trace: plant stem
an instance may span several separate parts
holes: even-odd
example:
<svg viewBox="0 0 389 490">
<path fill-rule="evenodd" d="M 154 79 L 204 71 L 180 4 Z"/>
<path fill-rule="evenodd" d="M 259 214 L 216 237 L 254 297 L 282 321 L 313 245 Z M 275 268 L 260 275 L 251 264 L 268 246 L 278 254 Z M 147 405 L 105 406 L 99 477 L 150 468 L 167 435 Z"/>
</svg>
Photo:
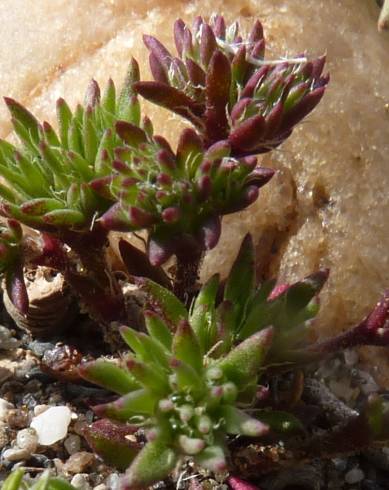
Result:
<svg viewBox="0 0 389 490">
<path fill-rule="evenodd" d="M 176 267 L 173 290 L 176 296 L 187 305 L 189 306 L 196 291 L 196 285 L 199 275 L 199 269 L 203 255 L 202 253 L 192 254 L 181 254 L 177 255 Z"/>
</svg>

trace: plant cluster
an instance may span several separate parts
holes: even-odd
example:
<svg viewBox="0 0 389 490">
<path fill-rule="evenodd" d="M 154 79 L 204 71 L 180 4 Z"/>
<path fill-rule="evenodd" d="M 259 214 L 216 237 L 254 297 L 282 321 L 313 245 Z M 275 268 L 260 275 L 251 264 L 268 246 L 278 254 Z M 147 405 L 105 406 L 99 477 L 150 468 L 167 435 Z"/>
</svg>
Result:
<svg viewBox="0 0 389 490">
<path fill-rule="evenodd" d="M 258 165 L 256 155 L 273 150 L 292 134 L 293 128 L 316 107 L 323 95 L 330 77 L 322 75 L 325 58 L 266 61 L 262 25 L 257 20 L 247 38 L 240 35 L 237 22 L 227 26 L 222 16 L 213 16 L 209 23 L 198 16 L 191 30 L 181 19 L 174 24 L 175 57 L 156 38 L 144 35 L 154 81 L 141 81 L 137 62 L 132 60 L 123 88 L 118 95 L 111 80 L 102 96 L 95 80 L 89 85 L 84 103 L 73 112 L 62 98 L 57 102 L 57 132 L 47 123 L 40 124 L 30 112 L 12 99 L 6 99 L 19 145 L 0 140 L 0 173 L 5 183 L 0 185 L 0 214 L 8 219 L 8 226 L 0 229 L 0 265 L 10 299 L 22 313 L 28 312 L 28 300 L 22 272 L 38 265 L 48 266 L 62 274 L 92 318 L 108 329 L 114 320 L 130 326 L 120 283 L 106 256 L 109 231 L 146 231 L 146 251 L 139 250 L 123 237 L 118 244 L 123 270 L 145 295 L 144 328 L 121 326 L 120 333 L 130 349 L 117 363 L 101 359 L 80 366 L 80 376 L 121 396 L 116 400 L 93 407 L 100 419 L 85 432 L 90 445 L 109 463 L 128 470 L 122 488 L 142 488 L 168 476 L 179 465 L 188 461 L 207 471 L 224 475 L 230 467 L 230 442 L 233 437 L 269 440 L 304 431 L 304 425 L 289 410 L 279 410 L 268 384 L 276 374 L 299 369 L 338 350 L 359 345 L 388 345 L 389 291 L 361 323 L 340 336 L 321 343 L 310 343 L 308 332 L 319 309 L 318 294 L 328 278 L 328 270 L 319 271 L 292 285 L 268 281 L 258 284 L 255 272 L 255 254 L 251 236 L 247 235 L 226 281 L 215 275 L 201 286 L 197 284 L 199 265 L 206 250 L 214 248 L 220 237 L 222 216 L 245 209 L 258 198 L 259 189 L 271 179 L 275 171 Z M 141 114 L 139 95 L 184 118 L 192 127 L 182 130 L 175 151 L 163 136 L 154 134 L 151 120 Z M 386 438 L 387 403 L 371 399 L 362 417 L 369 442 Z M 61 489 L 69 488 L 46 476 L 32 488 Z M 18 489 L 24 475 L 20 472 L 9 476 L 7 489 Z M 171 276 L 161 266 L 174 255 L 175 265 Z M 145 435 L 146 443 L 128 441 L 128 434 Z M 39 232 L 33 236 L 22 234 L 20 223 Z"/>
<path fill-rule="evenodd" d="M 69 490 L 75 490 L 73 486 L 68 483 L 64 480 L 57 478 L 52 478 L 47 470 L 34 484 L 28 484 L 23 477 L 24 477 L 24 470 L 19 468 L 11 473 L 2 485 L 1 489 L 4 490 Z"/>
</svg>

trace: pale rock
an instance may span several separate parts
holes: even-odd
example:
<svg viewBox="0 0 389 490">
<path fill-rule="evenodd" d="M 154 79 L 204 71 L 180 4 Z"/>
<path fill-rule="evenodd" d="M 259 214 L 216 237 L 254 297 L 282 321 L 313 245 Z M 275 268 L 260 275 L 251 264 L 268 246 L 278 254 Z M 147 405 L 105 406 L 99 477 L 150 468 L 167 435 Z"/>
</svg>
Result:
<svg viewBox="0 0 389 490">
<path fill-rule="evenodd" d="M 358 467 L 354 467 L 354 468 L 347 472 L 345 476 L 345 479 L 346 483 L 351 484 L 358 483 L 363 480 L 365 476 L 363 471 L 359 468 Z"/>
<path fill-rule="evenodd" d="M 0 421 L 2 421 L 7 420 L 9 411 L 10 410 L 14 408 L 14 405 L 7 401 L 7 400 L 0 398 Z"/>
<path fill-rule="evenodd" d="M 65 406 L 57 406 L 55 407 L 51 407 L 39 415 L 33 418 L 30 427 L 34 428 L 38 436 L 38 441 L 40 445 L 49 446 L 66 437 L 71 418 L 71 412 L 69 408 Z"/>
<path fill-rule="evenodd" d="M 30 453 L 28 450 L 15 447 L 16 448 L 11 448 L 4 451 L 3 456 L 5 460 L 12 461 L 21 461 L 29 458 L 30 457 Z"/>
<path fill-rule="evenodd" d="M 20 449 L 24 449 L 31 454 L 35 452 L 37 448 L 38 444 L 38 437 L 35 429 L 31 428 L 27 428 L 18 432 L 16 440 L 16 444 Z"/>
<path fill-rule="evenodd" d="M 119 490 L 120 488 L 120 477 L 118 473 L 111 473 L 107 478 L 105 482 L 107 486 L 110 490 Z"/>
<path fill-rule="evenodd" d="M 92 489 L 95 490 L 109 490 L 107 486 L 104 484 L 100 484 L 96 486 Z"/>
<path fill-rule="evenodd" d="M 76 489 L 81 490 L 91 490 L 91 487 L 88 481 L 88 475 L 86 474 L 75 474 L 71 481 L 71 485 L 73 485 Z"/>
<path fill-rule="evenodd" d="M 42 404 L 40 405 L 36 405 L 33 410 L 34 414 L 34 416 L 37 416 L 41 414 L 46 411 L 49 407 L 48 405 Z"/>
<path fill-rule="evenodd" d="M 9 350 L 17 348 L 20 344 L 20 341 L 14 338 L 11 333 L 9 329 L 7 327 L 0 325 L 0 349 L 3 350 Z"/>
</svg>

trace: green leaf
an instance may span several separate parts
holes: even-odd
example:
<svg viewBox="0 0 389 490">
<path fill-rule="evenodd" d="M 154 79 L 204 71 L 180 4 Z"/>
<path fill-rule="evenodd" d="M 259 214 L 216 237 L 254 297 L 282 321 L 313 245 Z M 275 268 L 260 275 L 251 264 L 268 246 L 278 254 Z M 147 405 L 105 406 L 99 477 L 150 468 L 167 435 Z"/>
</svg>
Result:
<svg viewBox="0 0 389 490">
<path fill-rule="evenodd" d="M 223 447 L 215 445 L 206 447 L 200 454 L 196 455 L 194 459 L 197 464 L 202 467 L 215 473 L 224 472 L 227 468 L 227 464 L 225 455 Z"/>
<path fill-rule="evenodd" d="M 188 321 L 183 320 L 179 323 L 173 338 L 172 351 L 173 355 L 179 360 L 183 361 L 192 367 L 197 373 L 201 373 L 203 369 L 203 357 L 198 339 Z"/>
<path fill-rule="evenodd" d="M 236 408 L 230 405 L 223 406 L 220 411 L 225 423 L 225 429 L 228 434 L 241 435 L 252 437 L 258 437 L 267 433 L 269 429 L 268 425 L 248 415 L 243 411 Z"/>
<path fill-rule="evenodd" d="M 116 110 L 116 90 L 115 85 L 112 79 L 109 79 L 101 100 L 101 108 L 110 113 L 115 114 Z"/>
<path fill-rule="evenodd" d="M 256 332 L 274 323 L 275 314 L 279 312 L 279 305 L 267 301 L 267 299 L 274 287 L 276 281 L 267 281 L 259 287 L 247 306 L 246 313 L 246 317 L 238 336 L 240 340 L 244 340 Z"/>
<path fill-rule="evenodd" d="M 82 212 L 76 210 L 70 209 L 58 209 L 45 214 L 43 217 L 42 217 L 45 223 L 52 225 L 61 227 L 74 226 L 80 225 L 85 223 L 85 218 Z"/>
<path fill-rule="evenodd" d="M 175 381 L 177 384 L 177 389 L 181 391 L 186 391 L 191 393 L 195 393 L 202 392 L 204 388 L 203 384 L 202 379 L 198 373 L 191 366 L 184 362 L 173 357 L 170 362 L 171 369 L 175 374 Z"/>
<path fill-rule="evenodd" d="M 259 420 L 270 427 L 272 431 L 286 434 L 304 431 L 304 427 L 300 420 L 290 413 L 276 410 L 259 410 L 252 413 Z"/>
<path fill-rule="evenodd" d="M 156 440 L 157 441 L 148 442 L 135 459 L 129 469 L 125 479 L 125 485 L 129 488 L 136 488 L 149 486 L 153 483 L 166 478 L 176 465 L 178 458 L 176 452 L 164 444 L 163 442 Z"/>
<path fill-rule="evenodd" d="M 19 490 L 22 483 L 22 481 L 24 474 L 24 470 L 20 468 L 18 468 L 18 469 L 12 472 L 7 478 L 4 482 L 2 486 L 2 490 Z"/>
<path fill-rule="evenodd" d="M 155 364 L 157 369 L 163 368 L 168 369 L 168 354 L 163 345 L 156 340 L 143 333 L 127 327 L 121 327 L 120 332 L 123 338 L 132 350 L 136 353 L 140 360 L 148 364 Z"/>
<path fill-rule="evenodd" d="M 190 323 L 195 333 L 201 347 L 203 354 L 207 352 L 214 344 L 216 335 L 215 312 L 215 303 L 220 281 L 220 277 L 217 273 L 209 279 L 202 287 L 193 305 L 190 317 Z"/>
<path fill-rule="evenodd" d="M 68 139 L 69 135 L 69 130 L 72 119 L 72 113 L 69 107 L 64 99 L 60 98 L 57 102 L 56 106 L 57 118 L 59 130 L 59 134 L 62 146 L 66 149 L 70 148 L 69 147 Z"/>
<path fill-rule="evenodd" d="M 240 248 L 240 250 L 227 279 L 224 292 L 224 299 L 229 301 L 233 304 L 236 318 L 238 324 L 244 313 L 247 302 L 251 299 L 255 286 L 255 254 L 253 242 L 251 235 L 247 234 L 244 239 Z"/>
<path fill-rule="evenodd" d="M 64 480 L 57 478 L 51 478 L 49 482 L 49 485 L 48 490 L 76 490 L 75 487 Z"/>
<path fill-rule="evenodd" d="M 185 307 L 173 293 L 160 285 L 149 279 L 145 278 L 137 279 L 137 281 L 142 290 L 144 290 L 147 294 L 148 298 L 148 302 L 156 312 L 160 314 L 165 319 L 175 327 L 181 320 L 187 320 L 188 316 L 188 313 Z"/>
<path fill-rule="evenodd" d="M 165 346 L 168 351 L 171 349 L 173 336 L 167 325 L 159 315 L 151 311 L 146 310 L 144 313 L 146 328 L 151 337 L 158 341 Z"/>
<path fill-rule="evenodd" d="M 21 211 L 26 214 L 33 216 L 38 216 L 47 213 L 56 209 L 60 209 L 63 207 L 63 203 L 62 203 L 56 199 L 48 198 L 35 198 L 28 201 L 23 202 L 23 203 L 20 207 Z"/>
<path fill-rule="evenodd" d="M 8 97 L 3 98 L 12 116 L 12 118 L 19 122 L 28 132 L 33 142 L 38 143 L 39 139 L 38 121 L 26 108 L 16 101 Z"/>
<path fill-rule="evenodd" d="M 138 82 L 140 78 L 139 66 L 136 60 L 132 58 L 128 69 L 124 84 L 121 91 L 118 99 L 117 108 L 117 119 L 121 119 L 132 123 L 138 126 L 140 122 L 140 116 L 138 119 L 138 109 L 131 100 L 136 95 L 133 87 L 134 83 Z"/>
<path fill-rule="evenodd" d="M 145 416 L 153 414 L 158 398 L 145 389 L 138 389 L 140 390 L 133 391 L 113 402 L 99 405 L 93 407 L 94 412 L 101 417 L 108 417 L 119 421 L 126 422 L 131 421 L 131 417 L 142 415 Z"/>
<path fill-rule="evenodd" d="M 88 363 L 82 364 L 79 369 L 80 375 L 86 380 L 119 394 L 125 394 L 134 390 L 139 389 L 139 383 L 124 369 L 111 362 L 102 360 L 97 360 Z"/>
<path fill-rule="evenodd" d="M 93 122 L 93 108 L 89 105 L 84 112 L 83 122 L 82 127 L 82 134 L 84 145 L 84 156 L 87 162 L 94 164 L 99 142 L 97 134 Z"/>
<path fill-rule="evenodd" d="M 168 382 L 164 373 L 158 372 L 154 367 L 139 361 L 132 356 L 129 356 L 127 362 L 127 366 L 130 372 L 139 383 L 152 392 L 164 396 L 169 390 Z"/>
<path fill-rule="evenodd" d="M 253 335 L 239 344 L 238 346 L 228 353 L 226 357 L 215 363 L 216 366 L 222 369 L 228 379 L 240 386 L 247 384 L 251 379 L 257 375 L 264 361 L 272 342 L 273 333 L 273 329 L 270 327 Z"/>
</svg>

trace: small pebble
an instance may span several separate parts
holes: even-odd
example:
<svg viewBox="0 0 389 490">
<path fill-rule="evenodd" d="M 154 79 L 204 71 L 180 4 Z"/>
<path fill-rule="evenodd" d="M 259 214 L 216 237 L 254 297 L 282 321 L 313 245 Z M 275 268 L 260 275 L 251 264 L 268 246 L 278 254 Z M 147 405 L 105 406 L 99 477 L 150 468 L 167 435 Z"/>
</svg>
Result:
<svg viewBox="0 0 389 490">
<path fill-rule="evenodd" d="M 84 451 L 80 451 L 71 455 L 64 465 L 63 470 L 65 472 L 74 474 L 78 473 L 82 473 L 87 467 L 91 465 L 94 460 L 94 454 Z"/>
<path fill-rule="evenodd" d="M 7 422 L 10 427 L 10 428 L 17 429 L 22 429 L 29 425 L 29 414 L 27 410 L 19 409 L 12 409 L 8 411 Z"/>
<path fill-rule="evenodd" d="M 105 483 L 110 490 L 119 490 L 120 488 L 120 477 L 118 473 L 113 473 L 107 477 Z"/>
<path fill-rule="evenodd" d="M 86 474 L 75 474 L 71 481 L 71 485 L 73 485 L 76 489 L 83 490 L 91 490 L 91 486 L 89 484 L 88 479 L 88 475 Z"/>
<path fill-rule="evenodd" d="M 69 455 L 71 455 L 80 451 L 81 447 L 81 439 L 78 435 L 74 434 L 71 434 L 65 439 L 64 444 L 65 448 L 67 451 Z"/>
<path fill-rule="evenodd" d="M 352 349 L 347 349 L 344 351 L 344 355 L 345 363 L 346 365 L 351 367 L 358 363 L 359 357 L 359 356 L 356 350 Z"/>
<path fill-rule="evenodd" d="M 3 454 L 4 459 L 8 460 L 9 461 L 21 461 L 29 458 L 30 457 L 30 453 L 26 449 L 14 448 L 10 448 L 12 449 L 7 449 Z"/>
<path fill-rule="evenodd" d="M 1 450 L 7 445 L 9 441 L 7 427 L 3 422 L 0 422 L 0 450 Z"/>
<path fill-rule="evenodd" d="M 18 432 L 16 440 L 16 444 L 20 449 L 24 449 L 31 454 L 35 452 L 37 448 L 38 444 L 38 438 L 36 432 L 33 428 L 27 428 Z"/>
<path fill-rule="evenodd" d="M 109 490 L 107 486 L 104 484 L 100 484 L 96 486 L 92 489 L 95 490 Z"/>
<path fill-rule="evenodd" d="M 9 411 L 10 410 L 14 408 L 14 405 L 13 405 L 6 400 L 2 398 L 0 398 L 0 420 L 4 421 L 5 420 L 7 419 Z"/>
<path fill-rule="evenodd" d="M 16 339 L 12 336 L 11 331 L 7 328 L 3 326 L 0 325 L 0 349 L 3 350 L 11 350 L 16 348 L 20 345 L 20 341 Z"/>
<path fill-rule="evenodd" d="M 35 429 L 38 436 L 38 441 L 40 445 L 49 446 L 66 437 L 71 419 L 71 412 L 69 408 L 65 406 L 54 406 L 56 407 L 51 407 L 39 415 L 34 417 L 29 427 L 31 427 Z"/>
<path fill-rule="evenodd" d="M 349 471 L 345 474 L 345 479 L 346 483 L 351 484 L 358 483 L 363 480 L 365 475 L 363 471 L 357 467 L 355 467 Z"/>
</svg>

